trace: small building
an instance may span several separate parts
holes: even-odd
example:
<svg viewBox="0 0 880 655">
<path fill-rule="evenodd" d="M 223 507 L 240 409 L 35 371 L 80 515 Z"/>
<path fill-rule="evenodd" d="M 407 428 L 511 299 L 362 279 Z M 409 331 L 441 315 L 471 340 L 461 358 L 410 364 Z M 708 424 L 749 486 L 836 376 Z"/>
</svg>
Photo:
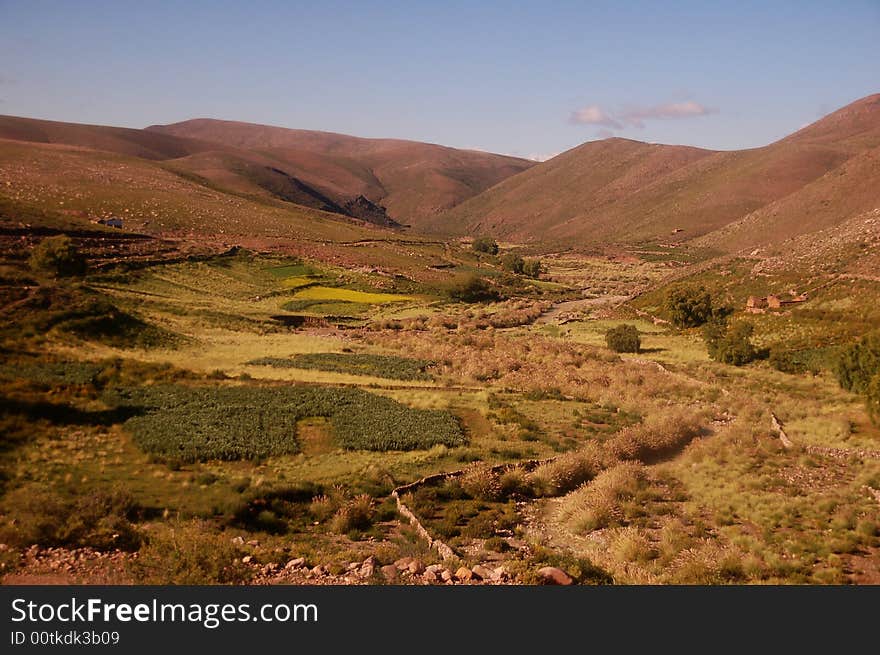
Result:
<svg viewBox="0 0 880 655">
<path fill-rule="evenodd" d="M 747 309 L 759 309 L 766 308 L 768 304 L 766 298 L 762 297 L 753 296 L 749 296 L 746 305 Z"/>
<path fill-rule="evenodd" d="M 766 299 L 767 307 L 771 309 L 778 309 L 782 307 L 782 302 L 779 296 L 773 295 L 768 295 Z"/>
</svg>

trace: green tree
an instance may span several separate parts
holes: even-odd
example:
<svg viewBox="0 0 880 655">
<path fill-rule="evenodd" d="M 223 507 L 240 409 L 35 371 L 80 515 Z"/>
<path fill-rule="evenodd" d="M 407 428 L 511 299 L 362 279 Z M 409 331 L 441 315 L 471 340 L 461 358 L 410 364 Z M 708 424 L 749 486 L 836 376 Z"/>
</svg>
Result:
<svg viewBox="0 0 880 655">
<path fill-rule="evenodd" d="M 467 303 L 490 302 L 500 299 L 500 294 L 483 278 L 477 276 L 473 276 L 453 287 L 450 291 L 450 297 L 454 300 Z"/>
<path fill-rule="evenodd" d="M 507 253 L 501 258 L 502 267 L 506 270 L 516 274 L 523 274 L 525 262 L 524 258 L 517 254 L 513 253 Z"/>
<path fill-rule="evenodd" d="M 839 357 L 835 367 L 835 372 L 841 387 L 847 390 L 862 394 L 867 392 L 868 387 L 872 380 L 880 371 L 880 329 L 865 335 L 856 343 L 844 350 Z"/>
<path fill-rule="evenodd" d="M 628 325 L 624 324 L 610 329 L 606 332 L 605 337 L 606 343 L 608 348 L 616 352 L 636 353 L 640 352 L 641 344 L 640 335 L 638 329 L 633 325 Z"/>
<path fill-rule="evenodd" d="M 472 250 L 479 253 L 484 253 L 492 255 L 497 255 L 499 251 L 499 247 L 496 241 L 490 237 L 479 237 L 472 242 Z"/>
<path fill-rule="evenodd" d="M 727 321 L 727 317 L 716 315 L 703 326 L 703 335 L 709 356 L 714 360 L 723 363 L 739 366 L 750 362 L 758 357 L 758 352 L 751 343 L 751 339 L 754 329 L 750 323 L 740 322 L 730 326 Z"/>
<path fill-rule="evenodd" d="M 675 287 L 668 292 L 665 303 L 666 308 L 670 315 L 673 324 L 680 328 L 698 327 L 704 324 L 713 316 L 713 303 L 711 295 L 705 287 Z"/>
<path fill-rule="evenodd" d="M 42 240 L 33 250 L 29 259 L 29 265 L 33 270 L 50 274 L 54 277 L 67 277 L 84 275 L 87 269 L 86 259 L 79 251 L 67 235 L 57 235 Z"/>
<path fill-rule="evenodd" d="M 543 268 L 541 261 L 537 259 L 526 259 L 523 264 L 522 273 L 527 277 L 536 279 L 539 278 Z"/>
</svg>

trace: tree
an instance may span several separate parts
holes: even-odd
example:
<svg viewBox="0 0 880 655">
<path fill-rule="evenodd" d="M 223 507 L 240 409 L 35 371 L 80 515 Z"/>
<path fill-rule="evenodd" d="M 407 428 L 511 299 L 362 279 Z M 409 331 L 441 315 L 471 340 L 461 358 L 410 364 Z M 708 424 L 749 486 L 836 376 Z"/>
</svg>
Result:
<svg viewBox="0 0 880 655">
<path fill-rule="evenodd" d="M 479 237 L 472 242 L 472 250 L 479 253 L 484 253 L 492 255 L 497 255 L 499 251 L 499 247 L 496 241 L 490 237 Z"/>
<path fill-rule="evenodd" d="M 847 390 L 862 394 L 866 392 L 871 381 L 880 371 L 880 330 L 865 334 L 858 342 L 847 348 L 842 352 L 836 363 L 835 370 L 840 386 Z"/>
<path fill-rule="evenodd" d="M 29 260 L 30 267 L 34 270 L 48 273 L 55 277 L 83 276 L 87 269 L 86 258 L 81 254 L 68 236 L 64 235 L 58 235 L 44 239 L 34 248 Z"/>
<path fill-rule="evenodd" d="M 506 253 L 501 260 L 502 267 L 506 270 L 516 274 L 523 274 L 524 270 L 525 262 L 524 258 L 517 254 L 513 253 Z"/>
<path fill-rule="evenodd" d="M 751 343 L 751 339 L 754 329 L 750 323 L 742 322 L 737 323 L 732 326 L 728 325 L 726 316 L 715 316 L 703 326 L 703 337 L 706 343 L 708 353 L 711 359 L 722 363 L 740 366 L 750 362 L 758 357 L 758 352 Z"/>
<path fill-rule="evenodd" d="M 698 327 L 704 324 L 712 317 L 713 309 L 713 304 L 711 295 L 705 287 L 676 287 L 669 291 L 666 298 L 666 308 L 670 315 L 673 324 L 680 328 Z"/>
<path fill-rule="evenodd" d="M 537 259 L 526 259 L 523 264 L 522 273 L 527 277 L 537 279 L 540 275 L 543 269 L 541 261 Z"/>
<path fill-rule="evenodd" d="M 640 352 L 641 343 L 639 331 L 636 326 L 624 324 L 610 329 L 606 332 L 605 337 L 607 347 L 615 352 L 622 353 L 636 353 Z"/>
<path fill-rule="evenodd" d="M 489 284 L 486 280 L 477 276 L 472 276 L 454 287 L 450 291 L 450 296 L 453 300 L 468 303 L 490 302 L 500 299 L 500 294 L 493 288 Z"/>
</svg>

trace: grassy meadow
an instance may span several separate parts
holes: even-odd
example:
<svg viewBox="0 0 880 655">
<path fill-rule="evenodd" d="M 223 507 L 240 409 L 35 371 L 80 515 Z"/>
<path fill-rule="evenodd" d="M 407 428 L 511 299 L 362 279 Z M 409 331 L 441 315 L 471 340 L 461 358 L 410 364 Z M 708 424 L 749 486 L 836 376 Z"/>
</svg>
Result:
<svg viewBox="0 0 880 655">
<path fill-rule="evenodd" d="M 755 326 L 755 343 L 769 347 L 782 342 L 814 355 L 803 372 L 784 373 L 763 360 L 736 367 L 711 360 L 698 329 L 676 329 L 664 321 L 663 292 L 684 264 L 660 256 L 544 254 L 541 280 L 528 280 L 503 271 L 498 259 L 452 248 L 453 269 L 400 273 L 397 247 L 368 244 L 383 254 L 383 267 L 361 268 L 275 253 L 240 252 L 201 260 L 104 269 L 70 281 L 44 279 L 13 265 L 3 277 L 13 302 L 16 319 L 0 331 L 3 441 L 0 445 L 0 513 L 1 573 L 13 577 L 29 570 L 26 550 L 34 545 L 129 553 L 112 581 L 235 583 L 253 579 L 253 563 L 280 568 L 293 557 L 338 572 L 368 556 L 385 565 L 409 555 L 428 563 L 441 560 L 396 512 L 391 490 L 429 475 L 455 471 L 452 477 L 408 491 L 403 498 L 431 533 L 453 547 L 456 565 L 502 564 L 515 582 L 535 583 L 537 568 L 552 563 L 584 583 L 880 583 L 880 505 L 865 489 L 880 488 L 880 430 L 870 421 L 861 398 L 840 388 L 829 368 L 830 349 L 844 346 L 877 318 L 864 293 L 833 283 L 818 289 L 804 305 L 778 314 L 743 315 L 746 296 L 796 285 L 792 277 L 750 279 L 745 262 L 697 274 L 692 281 L 708 286 Z M 496 301 L 470 304 L 450 300 L 449 288 L 476 272 L 500 292 Z M 615 353 L 606 346 L 605 332 L 624 323 L 639 329 L 640 353 Z M 793 446 L 785 447 L 770 417 L 780 420 Z M 296 327 L 283 319 L 291 315 L 313 319 Z"/>
</svg>

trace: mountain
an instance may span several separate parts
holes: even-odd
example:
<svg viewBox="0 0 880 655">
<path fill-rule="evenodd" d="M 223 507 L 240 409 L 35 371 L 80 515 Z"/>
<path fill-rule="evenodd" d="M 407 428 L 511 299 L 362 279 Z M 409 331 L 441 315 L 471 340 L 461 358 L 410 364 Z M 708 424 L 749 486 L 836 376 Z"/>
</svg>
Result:
<svg viewBox="0 0 880 655">
<path fill-rule="evenodd" d="M 145 132 L 212 143 L 273 161 L 277 167 L 338 202 L 343 203 L 360 196 L 384 208 L 391 219 L 419 227 L 432 222 L 435 215 L 534 165 L 530 160 L 398 139 L 368 139 L 333 133 L 292 129 L 213 119 L 195 119 L 176 124 L 149 126 Z"/>
<path fill-rule="evenodd" d="M 168 169 L 223 191 L 261 201 L 281 201 L 319 210 L 346 215 L 387 227 L 429 220 L 431 216 L 534 164 L 517 158 L 408 141 L 385 139 L 363 139 L 351 136 L 204 119 L 164 126 L 153 126 L 145 130 L 66 123 L 0 115 L 0 139 L 41 144 L 65 145 L 159 162 Z"/>
<path fill-rule="evenodd" d="M 515 240 L 589 243 L 693 240 L 749 218 L 742 228 L 731 227 L 728 237 L 706 236 L 704 241 L 729 250 L 765 240 L 829 226 L 878 205 L 880 194 L 876 173 L 876 149 L 880 144 L 880 95 L 873 95 L 858 101 L 771 145 L 747 150 L 719 152 L 686 147 L 650 144 L 616 138 L 587 143 L 508 179 L 443 214 L 433 226 L 437 232 L 484 234 Z M 809 211 L 809 220 L 803 220 L 803 212 Z"/>
</svg>

